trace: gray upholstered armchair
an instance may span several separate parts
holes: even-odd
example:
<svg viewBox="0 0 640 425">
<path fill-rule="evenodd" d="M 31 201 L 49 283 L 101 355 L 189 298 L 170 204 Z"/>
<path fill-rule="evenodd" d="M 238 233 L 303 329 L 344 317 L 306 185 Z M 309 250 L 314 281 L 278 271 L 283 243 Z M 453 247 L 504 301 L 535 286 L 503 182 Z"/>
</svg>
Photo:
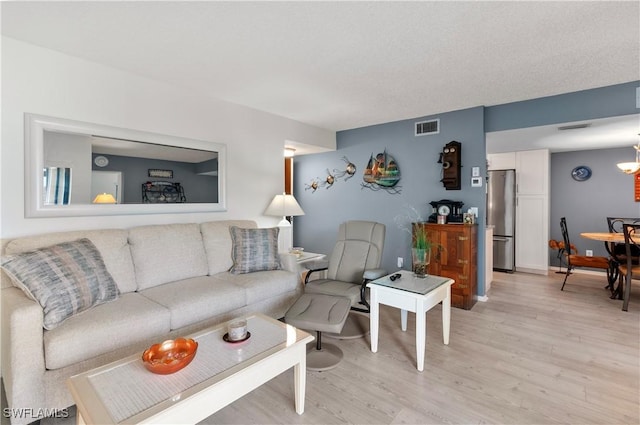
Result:
<svg viewBox="0 0 640 425">
<path fill-rule="evenodd" d="M 305 292 L 341 296 L 349 298 L 351 302 L 351 310 L 369 313 L 369 306 L 365 292 L 366 282 L 387 275 L 386 271 L 380 268 L 383 251 L 385 235 L 385 225 L 380 223 L 368 221 L 348 221 L 340 225 L 336 244 L 327 260 L 314 262 L 307 265 L 308 272 L 305 281 Z M 368 330 L 368 318 L 362 315 L 350 314 L 342 333 L 343 338 L 363 336 Z M 318 271 L 326 271 L 326 276 L 311 281 L 311 276 Z"/>
</svg>

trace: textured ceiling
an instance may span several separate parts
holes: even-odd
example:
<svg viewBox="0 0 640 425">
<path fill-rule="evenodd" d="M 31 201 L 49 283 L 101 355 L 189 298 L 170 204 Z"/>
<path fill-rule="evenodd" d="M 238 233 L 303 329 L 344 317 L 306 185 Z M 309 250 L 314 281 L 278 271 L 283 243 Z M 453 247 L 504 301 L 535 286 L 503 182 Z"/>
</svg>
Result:
<svg viewBox="0 0 640 425">
<path fill-rule="evenodd" d="M 114 2 L 1 2 L 2 31 L 4 35 L 165 82 L 203 94 L 336 131 L 482 105 L 487 106 L 633 81 L 640 78 L 640 2 L 181 2 Z"/>
</svg>

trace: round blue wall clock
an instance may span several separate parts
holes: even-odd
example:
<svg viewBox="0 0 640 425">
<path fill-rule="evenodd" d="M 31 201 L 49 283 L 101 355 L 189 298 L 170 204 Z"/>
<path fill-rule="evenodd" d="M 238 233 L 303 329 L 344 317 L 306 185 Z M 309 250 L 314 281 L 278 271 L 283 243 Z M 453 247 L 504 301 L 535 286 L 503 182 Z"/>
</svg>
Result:
<svg viewBox="0 0 640 425">
<path fill-rule="evenodd" d="M 571 174 L 573 179 L 577 181 L 584 181 L 588 180 L 591 176 L 592 172 L 590 168 L 586 166 L 577 166 L 572 170 Z"/>
</svg>

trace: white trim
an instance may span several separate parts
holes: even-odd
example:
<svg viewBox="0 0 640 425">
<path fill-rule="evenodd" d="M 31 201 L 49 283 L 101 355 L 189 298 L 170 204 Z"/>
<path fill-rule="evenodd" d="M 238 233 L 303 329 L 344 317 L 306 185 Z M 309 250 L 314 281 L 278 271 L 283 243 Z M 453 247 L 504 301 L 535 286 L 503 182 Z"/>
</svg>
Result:
<svg viewBox="0 0 640 425">
<path fill-rule="evenodd" d="M 186 213 L 226 211 L 226 144 L 192 139 L 89 123 L 25 113 L 25 217 L 103 216 L 110 215 Z M 113 204 L 109 205 L 77 204 L 50 206 L 43 203 L 43 188 L 41 182 L 41 174 L 44 164 L 44 130 L 89 135 L 93 135 L 130 140 L 142 141 L 156 144 L 183 147 L 218 152 L 219 173 L 218 178 L 218 203 L 151 204 Z"/>
</svg>

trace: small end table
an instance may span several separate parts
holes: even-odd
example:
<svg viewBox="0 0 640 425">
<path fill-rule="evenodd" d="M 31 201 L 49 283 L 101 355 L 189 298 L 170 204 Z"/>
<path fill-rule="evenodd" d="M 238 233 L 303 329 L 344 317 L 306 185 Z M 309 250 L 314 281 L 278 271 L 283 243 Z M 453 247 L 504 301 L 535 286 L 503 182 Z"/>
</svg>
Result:
<svg viewBox="0 0 640 425">
<path fill-rule="evenodd" d="M 379 304 L 387 305 L 401 309 L 401 331 L 407 331 L 407 311 L 416 312 L 416 343 L 417 365 L 418 371 L 424 371 L 424 359 L 426 339 L 426 312 L 442 301 L 443 344 L 449 345 L 451 302 L 451 287 L 455 280 L 445 277 L 430 275 L 424 278 L 416 278 L 413 272 L 403 270 L 369 282 L 367 286 L 370 290 L 370 321 L 371 351 L 375 353 L 378 347 L 379 313 Z M 400 274 L 400 278 L 392 280 L 391 276 Z"/>
</svg>

